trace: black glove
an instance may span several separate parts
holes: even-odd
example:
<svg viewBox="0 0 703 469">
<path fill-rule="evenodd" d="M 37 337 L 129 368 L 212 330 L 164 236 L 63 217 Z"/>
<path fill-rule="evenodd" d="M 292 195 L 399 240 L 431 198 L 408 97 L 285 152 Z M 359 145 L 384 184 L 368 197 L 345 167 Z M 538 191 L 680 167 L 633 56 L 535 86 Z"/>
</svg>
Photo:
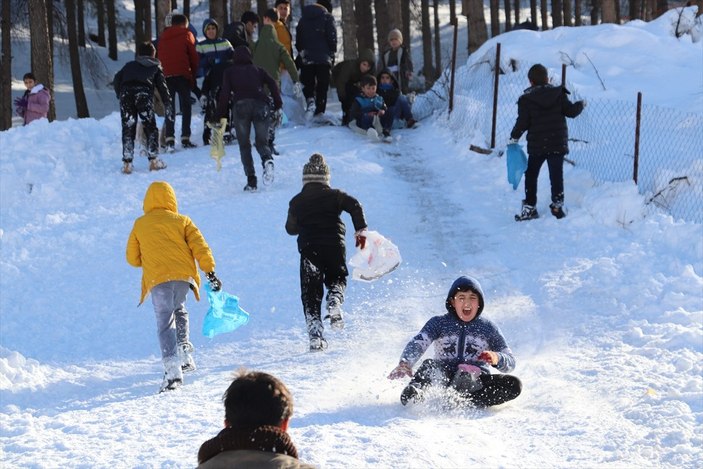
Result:
<svg viewBox="0 0 703 469">
<path fill-rule="evenodd" d="M 221 281 L 217 278 L 214 271 L 212 272 L 208 272 L 205 274 L 208 281 L 210 285 L 210 287 L 213 292 L 217 292 L 221 289 L 222 285 Z"/>
</svg>

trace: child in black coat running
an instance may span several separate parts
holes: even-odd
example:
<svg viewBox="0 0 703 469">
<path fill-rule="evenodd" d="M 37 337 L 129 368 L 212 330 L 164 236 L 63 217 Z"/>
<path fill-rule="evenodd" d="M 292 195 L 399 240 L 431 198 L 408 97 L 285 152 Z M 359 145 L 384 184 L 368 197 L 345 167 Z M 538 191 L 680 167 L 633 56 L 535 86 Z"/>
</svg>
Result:
<svg viewBox="0 0 703 469">
<path fill-rule="evenodd" d="M 562 86 L 549 85 L 547 69 L 541 63 L 532 66 L 528 72 L 528 78 L 531 85 L 518 100 L 518 116 L 511 134 L 511 143 L 516 143 L 522 134 L 527 131 L 528 166 L 525 175 L 525 197 L 523 201 L 521 214 L 514 217 L 518 221 L 533 219 L 539 216 L 536 209 L 538 176 L 543 163 L 547 162 L 550 176 L 551 188 L 551 201 L 550 208 L 553 215 L 559 219 L 565 216 L 563 209 L 564 201 L 563 170 L 564 157 L 568 152 L 568 132 L 566 117 L 574 118 L 580 114 L 585 106 L 585 101 L 570 102 L 567 96 L 569 92 Z"/>
<path fill-rule="evenodd" d="M 340 190 L 331 188 L 329 168 L 322 155 L 315 153 L 303 167 L 303 190 L 290 200 L 285 228 L 288 234 L 298 236 L 298 249 L 300 253 L 300 269 L 301 295 L 310 344 L 310 351 L 325 350 L 327 343 L 323 336 L 323 326 L 321 318 L 321 307 L 323 296 L 323 286 L 327 288 L 326 305 L 331 328 L 343 329 L 342 309 L 348 273 L 346 262 L 345 236 L 346 228 L 340 216 L 343 211 L 351 214 L 357 246 L 363 247 L 365 242 L 363 232 L 367 227 L 362 206 L 355 198 Z"/>
</svg>

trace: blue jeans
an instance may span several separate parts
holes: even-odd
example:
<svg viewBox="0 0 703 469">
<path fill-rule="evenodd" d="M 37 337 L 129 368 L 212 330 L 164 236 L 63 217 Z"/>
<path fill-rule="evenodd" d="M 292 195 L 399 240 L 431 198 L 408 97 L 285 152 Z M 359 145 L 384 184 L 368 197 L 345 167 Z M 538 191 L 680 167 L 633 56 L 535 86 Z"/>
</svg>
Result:
<svg viewBox="0 0 703 469">
<path fill-rule="evenodd" d="M 367 113 L 363 113 L 356 119 L 356 123 L 359 128 L 366 130 L 373 127 L 373 123 L 374 115 L 369 116 Z M 390 130 L 392 126 L 393 122 L 393 114 L 387 109 L 383 116 L 380 116 L 379 118 L 381 125 L 384 130 Z"/>
<path fill-rule="evenodd" d="M 262 160 L 262 167 L 267 161 L 272 160 L 270 145 L 268 143 L 270 122 L 269 113 L 270 108 L 267 102 L 254 99 L 242 99 L 235 102 L 232 107 L 234 123 L 234 127 L 239 145 L 241 161 L 246 175 L 248 179 L 256 178 L 256 172 L 254 166 L 252 155 L 250 138 L 251 126 L 254 125 L 255 139 L 254 144 Z"/>
<path fill-rule="evenodd" d="M 407 99 L 405 95 L 399 95 L 398 98 L 393 106 L 389 106 L 387 112 L 393 116 L 393 120 L 401 119 L 405 120 L 413 118 L 410 104 Z"/>
<path fill-rule="evenodd" d="M 166 360 L 177 356 L 177 344 L 189 342 L 189 323 L 188 312 L 185 306 L 187 294 L 190 290 L 190 283 L 183 281 L 169 281 L 154 286 L 151 291 L 152 302 L 154 307 L 157 326 L 157 330 L 162 358 Z"/>
</svg>

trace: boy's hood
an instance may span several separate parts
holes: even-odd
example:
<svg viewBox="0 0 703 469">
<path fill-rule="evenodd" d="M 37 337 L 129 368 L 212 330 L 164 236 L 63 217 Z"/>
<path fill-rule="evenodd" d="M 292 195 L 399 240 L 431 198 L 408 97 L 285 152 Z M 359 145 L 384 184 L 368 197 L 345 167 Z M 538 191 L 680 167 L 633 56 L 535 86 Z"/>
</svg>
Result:
<svg viewBox="0 0 703 469">
<path fill-rule="evenodd" d="M 385 68 L 380 71 L 376 77 L 380 88 L 380 78 L 382 74 L 386 74 L 390 75 L 394 88 L 398 89 L 399 85 L 395 76 L 388 68 Z"/>
<path fill-rule="evenodd" d="M 479 317 L 484 308 L 484 294 L 481 285 L 475 278 L 467 276 L 461 276 L 454 281 L 448 292 L 445 305 L 448 312 L 456 316 L 457 314 L 455 309 L 451 302 L 452 299 L 457 292 L 461 292 L 472 291 L 478 295 L 479 299 L 479 306 L 478 311 L 474 319 Z"/>
<path fill-rule="evenodd" d="M 569 94 L 568 90 L 560 86 L 555 86 L 548 84 L 546 85 L 541 85 L 533 86 L 525 90 L 524 99 L 530 100 L 539 106 L 545 108 L 551 107 L 560 99 L 563 94 Z"/>
<path fill-rule="evenodd" d="M 219 26 L 215 19 L 211 18 L 207 18 L 203 23 L 202 28 L 202 32 L 206 39 L 208 38 L 205 34 L 206 29 L 209 25 L 213 25 L 217 28 L 218 32 L 216 36 L 217 37 L 219 37 Z"/>
<path fill-rule="evenodd" d="M 252 64 L 252 55 L 250 49 L 246 46 L 242 45 L 235 48 L 233 58 L 233 62 L 236 64 Z"/>
<path fill-rule="evenodd" d="M 136 62 L 140 65 L 146 67 L 160 66 L 160 62 L 158 59 L 148 56 L 139 56 L 136 58 Z"/>
<path fill-rule="evenodd" d="M 178 206 L 175 192 L 171 185 L 163 181 L 156 181 L 150 185 L 144 197 L 143 208 L 145 214 L 156 209 L 162 209 L 177 213 L 178 213 Z"/>
</svg>

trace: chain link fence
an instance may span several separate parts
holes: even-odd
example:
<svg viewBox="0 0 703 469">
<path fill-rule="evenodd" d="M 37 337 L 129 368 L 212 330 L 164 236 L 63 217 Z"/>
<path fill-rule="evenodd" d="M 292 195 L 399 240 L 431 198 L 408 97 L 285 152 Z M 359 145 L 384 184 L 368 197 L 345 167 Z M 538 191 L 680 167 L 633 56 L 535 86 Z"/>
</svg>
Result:
<svg viewBox="0 0 703 469">
<path fill-rule="evenodd" d="M 568 162 L 589 171 L 597 182 L 616 182 L 634 180 L 650 206 L 665 210 L 675 218 L 703 224 L 703 114 L 691 113 L 669 108 L 645 104 L 641 106 L 639 123 L 637 96 L 633 96 L 631 101 L 596 99 L 589 100 L 582 114 L 574 119 L 568 119 L 570 152 L 567 156 Z M 466 136 L 468 130 L 474 132 L 473 140 L 484 136 L 486 151 L 492 146 L 501 150 L 507 143 L 517 115 L 517 100 L 528 86 L 527 72 L 532 63 L 502 59 L 497 87 L 496 116 L 493 120 L 496 49 L 457 71 L 453 101 L 454 111 L 448 115 L 447 126 L 456 136 Z M 430 91 L 417 97 L 412 110 L 420 119 L 434 112 L 446 112 L 449 100 L 448 71 Z M 552 83 L 560 83 L 566 70 L 560 63 L 546 64 Z M 572 93 L 569 98 L 573 101 L 582 99 L 565 78 L 566 86 Z M 639 126 L 639 141 L 636 149 L 638 122 Z"/>
</svg>

